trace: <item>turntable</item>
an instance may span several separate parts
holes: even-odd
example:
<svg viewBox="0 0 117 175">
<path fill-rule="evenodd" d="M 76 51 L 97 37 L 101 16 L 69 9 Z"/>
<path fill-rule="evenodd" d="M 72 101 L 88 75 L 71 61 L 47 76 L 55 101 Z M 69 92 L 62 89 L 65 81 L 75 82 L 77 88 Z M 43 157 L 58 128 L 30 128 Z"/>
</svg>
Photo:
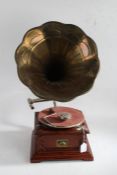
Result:
<svg viewBox="0 0 117 175">
<path fill-rule="evenodd" d="M 90 132 L 84 116 L 80 110 L 69 107 L 57 106 L 56 101 L 62 102 L 66 102 L 72 100 L 76 97 L 81 95 L 89 91 L 94 83 L 96 77 L 99 69 L 99 61 L 98 57 L 97 48 L 95 42 L 88 36 L 78 27 L 74 25 L 70 24 L 65 24 L 58 22 L 53 21 L 34 28 L 28 31 L 25 35 L 22 42 L 19 46 L 16 51 L 15 57 L 17 65 L 18 75 L 20 79 L 25 85 L 29 87 L 32 92 L 39 98 L 37 99 L 28 99 L 28 103 L 33 110 L 33 103 L 39 102 L 50 101 L 54 101 L 54 106 L 35 113 L 35 122 L 34 129 L 32 133 L 31 150 L 31 154 L 30 161 L 34 163 L 35 162 L 39 162 L 47 160 L 94 160 L 93 156 L 88 140 L 87 136 Z"/>
</svg>

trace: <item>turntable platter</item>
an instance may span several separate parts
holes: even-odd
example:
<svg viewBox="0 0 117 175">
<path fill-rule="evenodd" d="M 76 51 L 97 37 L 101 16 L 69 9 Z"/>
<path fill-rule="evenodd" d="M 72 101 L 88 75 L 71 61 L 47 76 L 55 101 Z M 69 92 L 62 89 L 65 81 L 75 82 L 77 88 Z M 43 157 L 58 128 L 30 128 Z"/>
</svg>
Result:
<svg viewBox="0 0 117 175">
<path fill-rule="evenodd" d="M 52 107 L 50 112 L 50 109 L 50 108 L 42 111 L 39 113 L 38 120 L 43 124 L 50 127 L 57 128 L 69 128 L 81 126 L 84 122 L 84 118 L 83 115 L 81 115 L 82 112 L 78 110 L 72 108 L 64 107 L 54 107 L 53 109 Z"/>
</svg>

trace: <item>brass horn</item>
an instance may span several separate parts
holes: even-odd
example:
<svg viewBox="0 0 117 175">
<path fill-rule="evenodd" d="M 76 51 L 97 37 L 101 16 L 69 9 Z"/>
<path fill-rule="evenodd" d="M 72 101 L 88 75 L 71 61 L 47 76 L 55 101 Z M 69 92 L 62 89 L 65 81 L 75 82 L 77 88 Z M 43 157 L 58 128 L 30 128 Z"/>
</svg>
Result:
<svg viewBox="0 0 117 175">
<path fill-rule="evenodd" d="M 15 55 L 17 65 L 18 73 L 20 80 L 27 86 L 28 86 L 35 95 L 43 99 L 59 101 L 63 102 L 68 101 L 76 97 L 85 93 L 90 90 L 93 84 L 99 69 L 99 61 L 98 57 L 97 48 L 95 42 L 88 36 L 78 27 L 74 25 L 70 24 L 65 24 L 58 22 L 48 22 L 38 27 L 36 27 L 28 31 L 25 35 L 22 42 L 17 49 Z"/>
</svg>

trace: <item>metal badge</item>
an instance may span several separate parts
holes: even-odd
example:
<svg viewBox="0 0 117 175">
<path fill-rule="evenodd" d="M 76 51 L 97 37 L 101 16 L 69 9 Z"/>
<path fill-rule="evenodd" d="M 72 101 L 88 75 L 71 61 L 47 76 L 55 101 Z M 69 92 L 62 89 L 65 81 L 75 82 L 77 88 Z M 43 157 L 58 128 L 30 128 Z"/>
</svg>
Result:
<svg viewBox="0 0 117 175">
<path fill-rule="evenodd" d="M 68 147 L 69 143 L 69 140 L 67 139 L 59 139 L 57 140 L 56 141 L 56 147 Z"/>
</svg>

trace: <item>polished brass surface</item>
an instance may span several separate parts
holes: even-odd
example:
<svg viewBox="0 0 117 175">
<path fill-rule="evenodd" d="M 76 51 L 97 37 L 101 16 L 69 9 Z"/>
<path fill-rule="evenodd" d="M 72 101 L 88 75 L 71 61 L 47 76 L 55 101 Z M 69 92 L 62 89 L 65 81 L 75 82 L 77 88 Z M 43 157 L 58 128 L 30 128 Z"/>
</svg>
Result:
<svg viewBox="0 0 117 175">
<path fill-rule="evenodd" d="M 67 139 L 58 139 L 60 140 L 56 140 L 56 147 L 68 147 L 69 143 L 69 140 Z"/>
<path fill-rule="evenodd" d="M 76 97 L 85 93 L 90 90 L 93 84 L 99 69 L 99 61 L 98 57 L 97 48 L 95 42 L 88 36 L 78 27 L 74 25 L 70 24 L 65 24 L 58 22 L 48 22 L 38 27 L 36 27 L 28 31 L 25 35 L 22 42 L 17 49 L 15 55 L 19 77 L 22 82 L 31 89 L 31 91 L 37 96 L 49 100 L 61 101 L 62 102 L 68 101 Z"/>
</svg>

